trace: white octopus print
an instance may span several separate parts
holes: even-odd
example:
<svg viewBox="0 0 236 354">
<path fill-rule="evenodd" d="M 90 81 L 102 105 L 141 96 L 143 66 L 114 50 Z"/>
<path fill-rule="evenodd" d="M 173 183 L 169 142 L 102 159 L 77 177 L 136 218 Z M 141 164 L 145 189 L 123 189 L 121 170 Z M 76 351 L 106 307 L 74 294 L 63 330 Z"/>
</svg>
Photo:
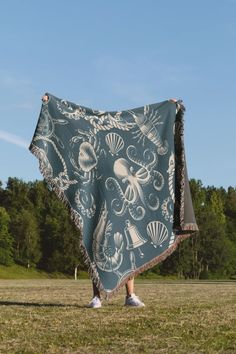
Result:
<svg viewBox="0 0 236 354">
<path fill-rule="evenodd" d="M 134 168 L 126 158 L 119 158 L 114 162 L 113 169 L 115 176 L 120 180 L 122 184 L 126 184 L 124 193 L 119 181 L 113 177 L 107 178 L 105 184 L 107 189 L 111 191 L 116 191 L 119 198 L 112 199 L 111 206 L 116 215 L 121 216 L 128 210 L 134 220 L 142 220 L 145 214 L 145 207 L 147 207 L 151 210 L 156 211 L 159 207 L 159 200 L 155 193 L 151 193 L 146 197 L 142 188 L 146 185 L 152 183 L 154 190 L 158 191 L 162 189 L 164 184 L 164 178 L 160 172 L 153 170 L 157 162 L 157 158 L 155 153 L 147 149 L 143 153 L 143 157 L 145 161 L 138 159 L 137 154 L 137 149 L 131 145 L 125 150 L 130 161 L 141 167 L 136 172 Z"/>
</svg>

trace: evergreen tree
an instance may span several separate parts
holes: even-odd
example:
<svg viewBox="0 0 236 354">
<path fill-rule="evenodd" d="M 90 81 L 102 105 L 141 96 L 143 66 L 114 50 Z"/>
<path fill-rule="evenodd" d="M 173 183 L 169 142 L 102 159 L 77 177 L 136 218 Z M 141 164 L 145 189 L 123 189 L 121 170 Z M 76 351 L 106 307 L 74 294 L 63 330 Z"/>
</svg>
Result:
<svg viewBox="0 0 236 354">
<path fill-rule="evenodd" d="M 236 275 L 236 189 L 232 187 L 229 187 L 227 193 L 225 200 L 225 204 L 226 226 L 226 230 L 228 242 L 228 247 L 230 251 L 230 256 L 227 263 L 226 270 L 229 275 Z"/>
<path fill-rule="evenodd" d="M 36 218 L 33 213 L 27 210 L 22 210 L 20 214 L 17 215 L 16 220 L 14 225 L 14 229 L 17 230 L 14 235 L 15 249 L 15 260 L 20 263 L 25 265 L 28 267 L 37 265 L 39 261 L 41 256 L 40 237 L 38 226 Z"/>
<path fill-rule="evenodd" d="M 13 260 L 12 255 L 12 246 L 13 240 L 11 235 L 9 231 L 9 226 L 10 218 L 5 208 L 1 207 L 0 208 L 0 264 L 5 265 L 9 265 L 11 264 Z"/>
<path fill-rule="evenodd" d="M 200 232 L 201 246 L 199 254 L 201 260 L 202 272 L 202 276 L 207 277 L 209 276 L 209 271 L 212 275 L 214 273 L 219 275 L 223 275 L 223 270 L 229 256 L 228 244 L 226 240 L 226 221 L 224 213 L 223 204 L 219 194 L 217 191 L 209 187 L 206 191 L 207 198 L 206 203 L 203 207 L 203 212 L 201 222 L 201 228 Z"/>
<path fill-rule="evenodd" d="M 16 178 L 9 178 L 5 189 L 0 181 L 0 264 L 10 264 L 13 255 L 15 261 L 28 266 L 36 266 L 48 271 L 58 271 L 72 274 L 74 267 L 78 265 L 80 269 L 85 269 L 80 251 L 79 242 L 80 235 L 78 229 L 74 226 L 67 209 L 54 193 L 48 190 L 45 181 L 25 182 Z M 236 275 L 236 189 L 230 186 L 226 192 L 224 188 L 204 187 L 201 181 L 192 179 L 190 185 L 193 203 L 198 226 L 200 231 L 179 244 L 178 249 L 162 263 L 154 267 L 151 271 L 159 274 L 166 275 L 176 274 L 180 277 L 190 278 L 219 277 L 230 277 Z"/>
<path fill-rule="evenodd" d="M 61 201 L 56 197 L 54 193 L 50 193 L 50 198 L 47 202 L 47 211 L 44 222 L 44 228 L 42 232 L 42 240 L 43 256 L 40 263 L 40 266 L 50 272 L 57 271 L 69 273 L 73 273 L 75 266 L 80 263 L 83 268 L 79 244 L 79 238 L 80 236 L 79 231 L 73 224 L 67 209 Z"/>
</svg>

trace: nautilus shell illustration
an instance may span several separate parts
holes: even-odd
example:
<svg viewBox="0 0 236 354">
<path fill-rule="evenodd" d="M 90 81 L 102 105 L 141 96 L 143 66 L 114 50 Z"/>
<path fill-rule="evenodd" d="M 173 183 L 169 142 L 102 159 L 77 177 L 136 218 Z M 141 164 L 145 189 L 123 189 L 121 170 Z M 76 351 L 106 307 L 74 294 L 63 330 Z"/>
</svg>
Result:
<svg viewBox="0 0 236 354">
<path fill-rule="evenodd" d="M 151 221 L 153 222 L 149 222 L 147 226 L 147 233 L 150 237 L 152 241 L 151 243 L 152 243 L 155 248 L 158 246 L 162 247 L 162 243 L 168 238 L 168 230 L 166 226 L 161 222 L 157 221 Z"/>
<path fill-rule="evenodd" d="M 114 133 L 108 133 L 105 138 L 106 143 L 108 146 L 112 155 L 114 155 L 118 154 L 119 151 L 123 149 L 124 145 L 124 141 L 122 137 L 118 134 Z"/>
</svg>

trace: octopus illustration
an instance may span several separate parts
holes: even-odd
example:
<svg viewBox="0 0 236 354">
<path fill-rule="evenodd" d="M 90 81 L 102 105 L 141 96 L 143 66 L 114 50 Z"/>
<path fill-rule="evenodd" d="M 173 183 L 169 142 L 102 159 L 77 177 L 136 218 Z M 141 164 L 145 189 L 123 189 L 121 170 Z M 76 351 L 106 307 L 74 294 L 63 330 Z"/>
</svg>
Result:
<svg viewBox="0 0 236 354">
<path fill-rule="evenodd" d="M 134 163 L 140 166 L 141 167 L 136 173 L 136 175 L 139 179 L 140 184 L 145 185 L 146 185 L 153 181 L 153 186 L 156 191 L 160 191 L 163 188 L 164 184 L 164 178 L 162 174 L 158 171 L 153 169 L 154 168 L 158 162 L 157 157 L 157 156 L 154 152 L 149 149 L 144 150 L 143 155 L 143 157 L 145 161 L 140 160 L 138 157 L 138 153 L 136 148 L 132 145 L 131 145 L 127 148 L 126 152 L 129 159 Z M 133 169 L 131 166 L 131 170 L 133 173 Z"/>
<path fill-rule="evenodd" d="M 104 149 L 100 149 L 100 142 L 97 137 L 82 130 L 78 130 L 78 135 L 71 138 L 70 143 L 72 147 L 72 151 L 70 154 L 70 161 L 75 169 L 74 173 L 81 178 L 83 184 L 93 183 L 95 179 L 100 179 L 102 176 L 98 174 L 97 168 L 98 161 L 101 156 L 106 154 Z M 79 151 L 77 154 L 77 149 L 73 149 L 74 145 L 84 139 L 84 135 L 87 139 L 87 141 L 83 141 L 79 146 Z"/>
<path fill-rule="evenodd" d="M 144 110 L 143 114 L 136 113 L 132 111 L 128 111 L 132 116 L 133 117 L 135 122 L 138 126 L 138 130 L 134 132 L 133 133 L 134 139 L 138 138 L 138 143 L 141 142 L 144 147 L 145 138 L 147 138 L 151 141 L 157 146 L 157 150 L 158 154 L 163 155 L 165 155 L 168 151 L 168 144 L 167 140 L 163 141 L 157 128 L 157 125 L 162 124 L 164 123 L 159 121 L 162 116 L 158 114 L 158 110 L 151 110 L 150 112 L 150 107 L 151 106 L 148 105 L 144 106 Z"/>
<path fill-rule="evenodd" d="M 145 206 L 154 211 L 158 209 L 159 205 L 159 200 L 155 193 L 149 193 L 148 197 L 145 196 L 142 187 L 151 183 L 155 190 L 160 190 L 164 184 L 164 179 L 160 172 L 153 170 L 157 162 L 156 154 L 149 150 L 148 149 L 144 151 L 143 156 L 145 158 L 146 162 L 137 158 L 137 152 L 135 146 L 129 146 L 126 151 L 128 158 L 133 162 L 141 167 L 140 169 L 135 172 L 129 161 L 123 158 L 120 158 L 115 161 L 113 168 L 114 173 L 118 179 L 120 179 L 122 183 L 128 183 L 124 193 L 118 181 L 112 177 L 107 178 L 105 184 L 107 189 L 112 191 L 115 190 L 118 192 L 119 199 L 117 198 L 113 199 L 111 205 L 116 215 L 123 216 L 127 209 L 134 220 L 141 220 L 145 214 Z"/>
</svg>

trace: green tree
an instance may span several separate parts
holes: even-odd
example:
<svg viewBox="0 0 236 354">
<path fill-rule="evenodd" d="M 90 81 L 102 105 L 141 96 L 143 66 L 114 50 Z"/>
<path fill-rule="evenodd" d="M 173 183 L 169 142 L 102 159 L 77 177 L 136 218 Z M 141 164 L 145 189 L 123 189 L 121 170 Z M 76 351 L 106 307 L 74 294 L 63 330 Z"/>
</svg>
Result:
<svg viewBox="0 0 236 354">
<path fill-rule="evenodd" d="M 226 268 L 229 275 L 236 275 L 236 189 L 232 187 L 229 187 L 227 193 L 225 200 L 225 206 L 226 224 L 226 228 L 227 236 L 229 244 L 228 248 L 230 249 L 230 256 L 228 260 Z"/>
<path fill-rule="evenodd" d="M 9 231 L 9 226 L 10 218 L 5 208 L 1 207 L 0 208 L 0 264 L 5 265 L 9 265 L 11 264 L 13 260 L 12 255 L 12 246 L 13 240 L 11 235 Z"/>
<path fill-rule="evenodd" d="M 23 209 L 28 209 L 29 211 L 32 207 L 32 204 L 29 199 L 28 197 L 29 189 L 29 185 L 25 182 L 17 178 L 9 178 L 7 184 L 3 200 L 4 207 L 8 210 L 10 210 L 19 211 Z"/>
<path fill-rule="evenodd" d="M 61 201 L 60 202 L 53 192 L 50 194 L 51 199 L 48 199 L 46 208 L 47 212 L 45 216 L 44 225 L 42 233 L 42 240 L 43 256 L 40 263 L 40 266 L 50 272 L 57 271 L 69 273 L 73 273 L 75 267 L 80 263 L 83 269 L 79 244 L 79 240 L 80 234 L 78 229 L 73 224 L 68 211 Z"/>
<path fill-rule="evenodd" d="M 180 243 L 176 251 L 163 262 L 160 266 L 160 271 L 162 275 L 175 274 L 179 277 L 192 278 L 198 278 L 201 270 L 198 251 L 199 253 L 200 245 L 199 233 L 194 233 L 191 237 L 187 239 Z M 191 194 L 192 196 L 195 213 L 197 220 L 197 224 L 201 223 L 202 213 L 203 215 L 202 206 L 204 205 L 206 196 L 205 195 L 205 191 L 201 181 L 193 179 L 190 182 Z"/>
<path fill-rule="evenodd" d="M 227 223 L 227 232 L 229 239 L 235 243 L 236 245 L 236 189 L 232 187 L 229 187 L 228 190 L 225 202 L 225 212 Z"/>
<path fill-rule="evenodd" d="M 13 237 L 13 250 L 14 260 L 29 266 L 37 266 L 45 270 L 72 273 L 78 264 L 80 269 L 85 268 L 83 263 L 79 245 L 79 232 L 71 220 L 68 210 L 53 192 L 49 191 L 44 181 L 25 182 L 16 178 L 9 178 L 5 189 L 0 181 L 0 205 L 4 210 L 0 217 L 2 241 L 0 252 L 4 252 L 5 256 L 1 258 L 0 262 L 6 262 L 6 249 L 11 260 L 12 239 Z M 179 244 L 177 250 L 163 262 L 150 270 L 161 275 L 174 274 L 187 278 L 195 278 L 213 276 L 221 276 L 228 277 L 236 275 L 236 188 L 229 187 L 227 193 L 224 188 L 205 187 L 200 180 L 191 179 L 190 185 L 193 203 L 198 226 L 200 231 Z"/>
<path fill-rule="evenodd" d="M 229 254 L 228 243 L 226 239 L 226 219 L 224 213 L 224 208 L 220 194 L 216 190 L 209 187 L 206 191 L 207 199 L 206 197 L 206 202 L 203 206 L 203 212 L 201 220 L 201 227 L 200 231 L 201 247 L 199 252 L 201 267 L 202 265 L 202 276 L 206 277 L 210 274 L 224 275 L 224 268 L 228 258 Z"/>
<path fill-rule="evenodd" d="M 31 212 L 27 210 L 22 210 L 20 214 L 18 214 L 15 220 L 14 227 L 15 232 L 14 236 L 15 246 L 15 259 L 16 261 L 25 265 L 28 267 L 37 265 L 41 257 L 40 236 L 37 221 L 35 215 Z"/>
</svg>

